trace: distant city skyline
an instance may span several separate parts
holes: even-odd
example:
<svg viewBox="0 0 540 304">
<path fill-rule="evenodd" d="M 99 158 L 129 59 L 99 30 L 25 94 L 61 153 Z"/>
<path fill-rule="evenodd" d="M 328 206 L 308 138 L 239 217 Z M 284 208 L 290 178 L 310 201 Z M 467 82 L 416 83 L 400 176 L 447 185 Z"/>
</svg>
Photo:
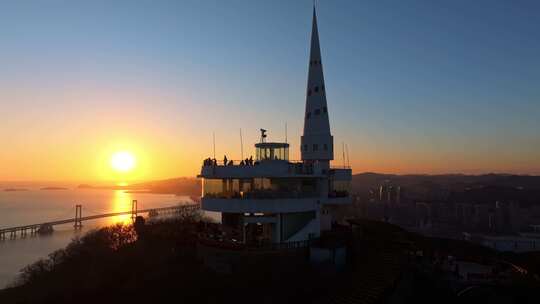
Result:
<svg viewBox="0 0 540 304">
<path fill-rule="evenodd" d="M 243 132 L 244 156 L 255 153 L 252 144 L 258 141 L 259 128 L 267 128 L 270 140 L 283 141 L 287 124 L 292 159 L 299 159 L 307 79 L 312 1 L 194 1 L 72 1 L 31 1 L 3 3 L 0 9 L 0 111 L 1 125 L 0 180 L 133 181 L 197 175 L 203 158 L 213 155 L 212 135 L 216 134 L 216 158 L 240 159 L 239 129 Z M 342 165 L 342 142 L 347 144 L 354 173 L 370 171 L 384 173 L 460 173 L 479 174 L 497 172 L 540 175 L 540 85 L 540 42 L 538 38 L 540 5 L 537 1 L 459 1 L 435 3 L 431 1 L 343 1 L 318 1 L 318 20 L 330 121 L 334 137 L 335 165 Z M 136 157 L 136 168 L 128 174 L 110 170 L 110 156 L 121 151 L 128 151 Z"/>
</svg>

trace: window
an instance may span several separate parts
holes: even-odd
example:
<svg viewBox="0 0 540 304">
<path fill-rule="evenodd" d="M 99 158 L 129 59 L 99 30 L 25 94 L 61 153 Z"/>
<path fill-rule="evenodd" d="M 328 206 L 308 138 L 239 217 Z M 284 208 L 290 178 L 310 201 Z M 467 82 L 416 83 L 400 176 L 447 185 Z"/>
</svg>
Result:
<svg viewBox="0 0 540 304">
<path fill-rule="evenodd" d="M 324 144 L 323 147 L 326 152 L 328 149 L 328 145 L 326 144 Z"/>
<path fill-rule="evenodd" d="M 322 85 L 321 89 L 324 93 L 325 89 L 325 87 L 326 86 Z"/>
<path fill-rule="evenodd" d="M 310 118 L 311 114 L 311 112 L 307 112 L 306 117 L 308 120 Z"/>
<path fill-rule="evenodd" d="M 323 108 L 323 112 L 326 113 L 327 113 L 327 108 L 325 105 Z"/>
<path fill-rule="evenodd" d="M 312 92 L 311 93 L 311 89 L 308 89 L 307 94 L 309 96 L 311 96 Z"/>
<path fill-rule="evenodd" d="M 315 111 L 315 115 L 320 115 L 320 111 L 321 113 L 320 109 L 316 109 Z"/>
<path fill-rule="evenodd" d="M 308 145 L 306 144 L 304 144 L 304 151 L 307 151 L 308 149 Z"/>
<path fill-rule="evenodd" d="M 319 91 L 319 87 L 317 86 L 315 86 L 314 91 L 314 92 L 318 92 Z"/>
<path fill-rule="evenodd" d="M 318 151 L 318 145 L 317 144 L 313 144 L 313 151 Z"/>
</svg>

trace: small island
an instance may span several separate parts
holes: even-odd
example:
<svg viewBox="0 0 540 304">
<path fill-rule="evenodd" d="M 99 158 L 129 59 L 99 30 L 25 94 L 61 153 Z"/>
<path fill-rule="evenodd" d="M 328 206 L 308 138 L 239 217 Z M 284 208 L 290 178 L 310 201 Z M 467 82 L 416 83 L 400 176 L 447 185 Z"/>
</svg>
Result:
<svg viewBox="0 0 540 304">
<path fill-rule="evenodd" d="M 3 190 L 6 192 L 13 192 L 24 191 L 28 191 L 28 189 L 24 188 L 7 188 Z"/>
<path fill-rule="evenodd" d="M 53 191 L 60 190 L 68 190 L 68 188 L 62 187 L 44 187 L 39 190 L 45 190 L 49 191 L 49 190 Z"/>
</svg>

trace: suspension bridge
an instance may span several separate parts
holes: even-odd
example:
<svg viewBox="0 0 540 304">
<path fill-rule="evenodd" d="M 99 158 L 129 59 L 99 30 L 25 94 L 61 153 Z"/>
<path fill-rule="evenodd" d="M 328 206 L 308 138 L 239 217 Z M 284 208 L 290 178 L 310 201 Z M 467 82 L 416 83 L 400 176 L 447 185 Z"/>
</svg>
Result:
<svg viewBox="0 0 540 304">
<path fill-rule="evenodd" d="M 75 229 L 82 229 L 82 222 L 92 220 L 103 218 L 126 215 L 130 215 L 133 220 L 140 214 L 146 214 L 151 217 L 163 215 L 175 215 L 186 214 L 200 209 L 200 204 L 188 204 L 166 207 L 146 209 L 139 210 L 137 207 L 137 200 L 133 200 L 131 210 L 127 211 L 104 213 L 87 216 L 82 217 L 82 205 L 79 204 L 75 206 L 75 217 L 64 219 L 40 223 L 4 228 L 0 228 L 0 240 L 11 239 L 15 239 L 19 237 L 23 238 L 29 235 L 44 234 L 52 233 L 54 226 L 72 223 Z"/>
</svg>

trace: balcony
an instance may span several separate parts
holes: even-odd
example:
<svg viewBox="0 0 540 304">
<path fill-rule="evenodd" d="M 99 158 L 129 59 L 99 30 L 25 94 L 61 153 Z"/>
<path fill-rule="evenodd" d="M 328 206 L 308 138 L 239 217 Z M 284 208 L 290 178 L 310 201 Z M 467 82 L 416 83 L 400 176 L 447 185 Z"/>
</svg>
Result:
<svg viewBox="0 0 540 304">
<path fill-rule="evenodd" d="M 245 192 L 242 191 L 238 192 L 231 192 L 211 193 L 207 193 L 203 196 L 206 198 L 231 199 L 246 199 L 250 200 L 255 199 L 286 199 L 309 198 L 314 198 L 319 197 L 319 194 L 315 192 L 309 192 L 287 191 L 263 190 L 251 190 L 253 191 Z"/>
<path fill-rule="evenodd" d="M 317 164 L 304 164 L 304 162 L 280 160 L 266 160 L 251 162 L 239 161 L 235 160 L 227 161 L 227 164 L 221 161 L 208 161 L 208 159 L 204 161 L 199 177 L 212 178 L 235 178 L 258 177 L 280 177 L 295 176 L 318 177 L 323 177 L 322 170 Z"/>
</svg>

